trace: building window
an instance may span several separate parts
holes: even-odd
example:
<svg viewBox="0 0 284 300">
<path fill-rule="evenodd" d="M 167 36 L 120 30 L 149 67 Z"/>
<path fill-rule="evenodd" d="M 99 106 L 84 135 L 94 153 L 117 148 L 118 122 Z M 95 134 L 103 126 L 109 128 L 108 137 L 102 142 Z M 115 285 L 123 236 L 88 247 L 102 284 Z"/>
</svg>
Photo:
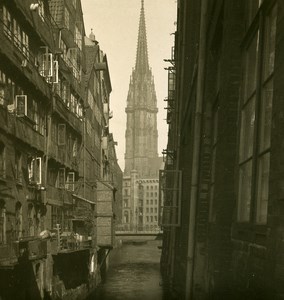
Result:
<svg viewBox="0 0 284 300">
<path fill-rule="evenodd" d="M 51 221 L 52 229 L 54 229 L 58 226 L 55 225 L 60 224 L 58 225 L 62 226 L 63 220 L 62 221 L 63 216 L 62 207 L 56 206 L 52 206 L 52 209 L 51 214 L 52 212 L 51 218 L 52 216 Z"/>
<path fill-rule="evenodd" d="M 64 216 L 64 228 L 63 226 L 64 231 L 71 231 L 72 229 L 72 210 L 70 208 L 66 208 L 65 206 L 64 210 L 64 214 L 63 212 Z"/>
<path fill-rule="evenodd" d="M 75 191 L 75 172 L 69 172 L 68 171 L 66 180 L 66 184 L 65 186 L 68 191 Z"/>
<path fill-rule="evenodd" d="M 79 48 L 81 51 L 82 49 L 82 35 L 81 31 L 80 27 L 81 29 L 81 24 L 77 24 L 76 26 L 75 24 L 75 42 Z"/>
<path fill-rule="evenodd" d="M 2 200 L 0 200 L 0 245 L 2 244 L 6 244 L 6 211 L 5 202 Z"/>
<path fill-rule="evenodd" d="M 6 7 L 4 5 L 3 7 L 3 14 L 4 30 L 4 34 L 10 39 L 12 39 L 12 35 L 13 27 L 12 18 L 10 13 Z"/>
<path fill-rule="evenodd" d="M 272 111 L 273 89 L 273 76 L 274 68 L 275 48 L 276 30 L 277 6 L 275 5 L 269 14 L 265 17 L 265 28 L 263 57 L 261 62 L 263 67 L 263 74 L 261 78 L 261 82 L 260 111 L 260 115 L 258 124 L 258 128 L 260 140 L 260 145 L 257 158 L 257 181 L 258 179 L 257 201 L 256 222 L 260 224 L 265 224 L 267 221 L 267 211 L 269 191 L 269 181 L 270 159 L 271 124 L 272 120 Z"/>
<path fill-rule="evenodd" d="M 5 178 L 6 176 L 6 152 L 4 143 L 0 142 L 0 177 Z"/>
<path fill-rule="evenodd" d="M 20 152 L 18 151 L 16 151 L 15 154 L 15 178 L 18 183 L 22 183 L 22 156 Z"/>
<path fill-rule="evenodd" d="M 129 223 L 129 216 L 128 211 L 124 211 L 124 223 Z"/>
<path fill-rule="evenodd" d="M 73 139 L 72 154 L 73 158 L 76 157 L 77 157 L 78 151 L 78 139 L 76 138 Z"/>
<path fill-rule="evenodd" d="M 19 239 L 22 235 L 22 206 L 20 202 L 17 202 L 15 208 L 15 227 L 16 235 L 16 239 Z"/>
<path fill-rule="evenodd" d="M 65 188 L 65 168 L 60 168 L 58 172 L 58 182 L 57 184 L 59 188 Z"/>
<path fill-rule="evenodd" d="M 4 6 L 3 7 L 3 17 L 4 29 L 4 33 L 14 44 L 18 50 L 22 52 L 23 55 L 27 58 L 29 58 L 29 37 L 21 27 L 17 20 L 12 16 L 8 9 Z"/>
<path fill-rule="evenodd" d="M 238 200 L 238 222 L 248 222 L 252 220 L 258 224 L 266 224 L 267 220 L 267 207 L 269 191 L 270 146 L 271 128 L 271 117 L 273 94 L 273 80 L 277 11 L 277 6 L 275 5 L 267 13 L 260 8 L 260 12 L 256 16 L 260 22 L 252 22 L 252 27 L 256 24 L 265 30 L 256 30 L 254 35 L 244 51 L 244 76 L 241 109 L 240 145 L 239 152 L 239 177 Z M 260 25 L 261 20 L 265 20 L 263 26 Z M 260 69 L 260 75 L 256 72 Z M 259 19 L 259 15 L 264 17 Z M 252 210 L 256 206 L 256 211 Z M 256 89 L 259 85 L 259 90 Z"/>
<path fill-rule="evenodd" d="M 64 24 L 67 29 L 69 29 L 70 19 L 70 15 L 68 10 L 65 6 L 64 15 Z"/>
<path fill-rule="evenodd" d="M 128 207 L 128 199 L 124 199 L 124 206 L 125 208 Z"/>
<path fill-rule="evenodd" d="M 42 161 L 40 157 L 35 157 L 37 158 L 30 157 L 28 160 L 28 164 L 29 182 L 31 184 L 41 184 L 42 182 Z"/>
<path fill-rule="evenodd" d="M 29 204 L 28 207 L 28 235 L 30 236 L 34 236 L 35 234 L 35 210 L 33 205 L 31 204 Z"/>
<path fill-rule="evenodd" d="M 211 151 L 212 155 L 211 162 L 211 167 L 210 188 L 210 195 L 209 214 L 209 221 L 211 222 L 215 222 L 216 216 L 216 212 L 214 200 L 215 179 L 216 161 L 216 155 L 218 131 L 218 108 L 217 105 L 213 111 L 212 126 L 213 130 L 212 135 L 212 146 Z"/>
<path fill-rule="evenodd" d="M 67 144 L 66 143 L 66 125 L 64 124 L 58 124 L 58 144 L 59 146 Z"/>
</svg>

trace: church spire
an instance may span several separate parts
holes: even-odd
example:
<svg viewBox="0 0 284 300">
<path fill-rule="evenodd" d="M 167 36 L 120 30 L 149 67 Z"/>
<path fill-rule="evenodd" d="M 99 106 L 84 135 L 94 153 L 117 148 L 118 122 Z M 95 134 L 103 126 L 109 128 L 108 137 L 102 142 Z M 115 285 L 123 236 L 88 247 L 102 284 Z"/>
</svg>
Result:
<svg viewBox="0 0 284 300">
<path fill-rule="evenodd" d="M 136 63 L 130 80 L 126 111 L 127 115 L 127 120 L 125 138 L 126 145 L 125 160 L 125 175 L 130 176 L 132 170 L 136 170 L 141 178 L 156 178 L 160 164 L 158 167 L 158 147 L 157 114 L 158 110 L 154 82 L 151 70 L 149 66 L 148 57 L 147 42 L 144 7 L 144 0 L 141 0 L 141 5 L 139 26 L 136 59 Z"/>
<path fill-rule="evenodd" d="M 136 62 L 135 68 L 139 73 L 143 71 L 143 73 L 149 69 L 148 55 L 147 42 L 146 28 L 145 19 L 144 4 L 144 0 L 141 0 L 140 20 L 139 23 L 138 41 L 137 45 Z"/>
</svg>

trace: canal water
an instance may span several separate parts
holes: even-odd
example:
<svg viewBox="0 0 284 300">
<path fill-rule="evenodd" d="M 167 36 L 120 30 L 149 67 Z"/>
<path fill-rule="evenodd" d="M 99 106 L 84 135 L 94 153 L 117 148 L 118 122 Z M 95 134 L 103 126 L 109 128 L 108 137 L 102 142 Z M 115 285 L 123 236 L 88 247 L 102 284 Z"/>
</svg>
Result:
<svg viewBox="0 0 284 300">
<path fill-rule="evenodd" d="M 168 300 L 166 293 L 163 289 L 160 271 L 160 262 L 161 250 L 157 248 L 162 244 L 160 240 L 123 244 L 122 246 L 111 251 L 109 261 L 109 266 L 106 277 L 93 295 L 88 299 L 93 300 L 97 299 L 102 300 Z"/>
</svg>

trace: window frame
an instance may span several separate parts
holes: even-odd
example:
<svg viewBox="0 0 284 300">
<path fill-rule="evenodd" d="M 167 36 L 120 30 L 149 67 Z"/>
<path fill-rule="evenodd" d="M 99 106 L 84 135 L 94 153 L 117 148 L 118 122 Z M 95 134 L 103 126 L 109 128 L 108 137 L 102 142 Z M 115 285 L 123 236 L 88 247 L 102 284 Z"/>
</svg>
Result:
<svg viewBox="0 0 284 300">
<path fill-rule="evenodd" d="M 263 117 L 263 103 L 267 100 L 265 96 L 265 88 L 271 80 L 273 82 L 275 59 L 278 9 L 276 1 L 261 1 L 253 19 L 250 24 L 243 41 L 243 64 L 245 64 L 246 56 L 246 52 L 254 40 L 257 34 L 259 34 L 256 52 L 256 75 L 255 90 L 248 95 L 244 88 L 246 84 L 246 77 L 243 78 L 242 85 L 242 93 L 240 96 L 240 102 L 239 145 L 239 164 L 238 162 L 239 171 L 237 203 L 237 223 L 249 224 L 259 226 L 267 225 L 269 193 L 269 172 L 270 150 L 271 128 L 271 113 L 273 105 L 273 85 L 271 89 L 272 92 L 268 101 L 271 101 L 270 112 L 270 117 L 268 127 L 268 132 L 269 144 L 263 150 L 261 147 L 262 132 L 265 121 Z M 254 113 L 254 125 L 252 139 L 252 153 L 247 157 L 242 157 L 242 132 L 244 131 L 243 116 L 243 110 L 253 98 L 255 102 Z M 241 203 L 243 196 L 240 192 L 241 183 L 241 170 L 247 163 L 251 163 L 250 205 L 246 217 L 241 213 L 245 203 Z M 272 44 L 267 42 L 273 27 L 269 21 L 273 19 L 275 31 L 273 43 L 273 70 L 264 78 L 267 57 L 266 46 Z M 266 195 L 266 199 L 262 200 L 259 199 L 259 192 L 260 180 L 263 180 L 263 170 L 261 167 L 261 160 L 268 156 L 268 160 L 265 172 L 265 180 L 266 189 L 263 190 Z M 261 217 L 259 219 L 259 207 L 261 211 L 263 207 L 261 200 L 267 202 Z"/>
</svg>

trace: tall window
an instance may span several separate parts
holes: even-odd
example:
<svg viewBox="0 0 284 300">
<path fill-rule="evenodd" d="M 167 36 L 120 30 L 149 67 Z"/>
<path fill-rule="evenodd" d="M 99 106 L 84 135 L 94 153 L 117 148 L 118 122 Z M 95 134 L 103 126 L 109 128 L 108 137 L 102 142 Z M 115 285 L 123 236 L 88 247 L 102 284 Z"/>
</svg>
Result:
<svg viewBox="0 0 284 300">
<path fill-rule="evenodd" d="M 16 239 L 19 239 L 22 235 L 22 206 L 20 202 L 17 202 L 15 208 L 15 227 L 16 235 Z"/>
<path fill-rule="evenodd" d="M 4 5 L 3 8 L 3 16 L 4 28 L 4 32 L 6 36 L 10 39 L 12 39 L 12 35 L 13 27 L 12 18 L 10 13 L 6 7 Z"/>
<path fill-rule="evenodd" d="M 124 223 L 129 223 L 129 215 L 128 211 L 124 211 Z"/>
<path fill-rule="evenodd" d="M 66 183 L 65 186 L 68 191 L 75 191 L 75 172 L 68 172 L 67 175 L 66 179 Z"/>
<path fill-rule="evenodd" d="M 0 142 L 0 177 L 5 178 L 6 176 L 6 157 L 5 146 L 4 144 Z"/>
<path fill-rule="evenodd" d="M 216 160 L 217 138 L 218 136 L 218 107 L 215 107 L 214 111 L 213 109 L 212 124 L 213 131 L 212 134 L 212 146 L 211 150 L 212 156 L 211 163 L 211 167 L 210 188 L 210 197 L 209 216 L 209 221 L 211 222 L 215 222 L 216 220 L 216 211 L 214 198 L 215 184 L 215 180 Z"/>
<path fill-rule="evenodd" d="M 51 223 L 52 229 L 56 228 L 56 226 L 58 223 L 61 227 L 63 223 L 63 212 L 62 207 L 56 206 L 52 206 L 52 214 Z"/>
<path fill-rule="evenodd" d="M 18 49 L 18 50 L 22 52 L 26 58 L 29 58 L 29 38 L 25 31 L 22 28 L 20 24 L 16 18 L 12 15 L 11 14 L 7 8 L 7 7 L 3 6 L 3 17 L 4 29 L 4 33 L 14 44 Z"/>
<path fill-rule="evenodd" d="M 58 177 L 57 186 L 60 188 L 65 188 L 65 168 L 60 168 L 58 172 Z"/>
<path fill-rule="evenodd" d="M 0 200 L 0 245 L 6 243 L 6 211 L 5 202 L 2 200 Z"/>
<path fill-rule="evenodd" d="M 64 20 L 64 24 L 67 29 L 69 29 L 70 19 L 70 15 L 68 10 L 65 6 Z"/>
<path fill-rule="evenodd" d="M 257 199 L 256 222 L 259 223 L 266 223 L 267 219 L 267 212 L 268 194 L 269 180 L 270 158 L 271 123 L 273 92 L 273 76 L 274 66 L 275 48 L 276 26 L 277 10 L 275 5 L 268 16 L 266 16 L 265 23 L 264 44 L 263 57 L 261 63 L 262 63 L 263 73 L 261 79 L 260 113 L 258 128 L 260 141 L 259 142 L 259 147 L 257 155 Z"/>
<path fill-rule="evenodd" d="M 244 52 L 244 77 L 242 94 L 241 111 L 240 145 L 239 152 L 239 177 L 238 200 L 238 221 L 243 222 L 248 222 L 252 220 L 258 224 L 265 224 L 267 220 L 267 210 L 269 179 L 270 153 L 271 119 L 273 92 L 273 79 L 275 47 L 277 6 L 276 5 L 267 12 L 260 11 L 256 18 L 260 15 L 264 15 L 264 25 L 260 26 L 261 19 L 260 17 L 258 27 L 265 30 L 256 29 Z M 257 23 L 253 22 L 252 26 Z"/>
<path fill-rule="evenodd" d="M 35 234 L 35 210 L 33 205 L 31 204 L 29 204 L 28 207 L 28 232 L 29 236 L 34 236 Z"/>
<path fill-rule="evenodd" d="M 16 151 L 15 154 L 15 178 L 19 184 L 20 183 L 22 182 L 22 156 L 20 152 L 18 151 Z"/>
</svg>

